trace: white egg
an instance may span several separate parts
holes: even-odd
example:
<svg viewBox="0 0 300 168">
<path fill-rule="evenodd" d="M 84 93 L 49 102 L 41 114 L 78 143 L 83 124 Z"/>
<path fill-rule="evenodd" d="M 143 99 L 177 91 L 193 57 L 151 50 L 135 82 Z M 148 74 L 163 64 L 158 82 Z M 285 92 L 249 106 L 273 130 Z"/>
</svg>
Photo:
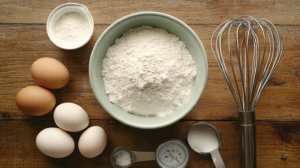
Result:
<svg viewBox="0 0 300 168">
<path fill-rule="evenodd" d="M 105 132 L 101 127 L 97 126 L 92 126 L 83 132 L 79 140 L 78 145 L 79 150 L 82 155 L 88 158 L 93 158 L 101 154 L 105 148 L 107 143 L 107 137 Z"/>
<path fill-rule="evenodd" d="M 58 158 L 62 158 L 67 156 L 71 154 L 74 150 L 75 144 L 73 138 L 66 132 L 58 128 L 51 127 L 53 128 L 47 128 L 43 130 L 37 135 L 36 140 L 36 144 L 39 150 L 44 154 L 51 157 Z"/>
<path fill-rule="evenodd" d="M 89 118 L 85 110 L 80 106 L 74 103 L 63 103 L 56 107 L 56 108 L 54 112 L 54 120 L 57 126 L 64 130 L 71 132 L 78 132 L 84 130 L 89 124 Z"/>
</svg>

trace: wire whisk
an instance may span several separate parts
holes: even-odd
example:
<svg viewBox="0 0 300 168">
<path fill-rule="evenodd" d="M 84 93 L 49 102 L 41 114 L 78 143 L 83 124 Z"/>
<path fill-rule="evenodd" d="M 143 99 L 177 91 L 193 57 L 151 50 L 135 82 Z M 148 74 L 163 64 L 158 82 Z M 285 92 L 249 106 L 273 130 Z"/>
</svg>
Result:
<svg viewBox="0 0 300 168">
<path fill-rule="evenodd" d="M 269 21 L 265 19 L 256 19 L 250 16 L 241 16 L 237 18 L 228 20 L 219 25 L 213 33 L 211 39 L 211 46 L 212 52 L 222 73 L 237 104 L 240 116 L 240 121 L 242 129 L 242 144 L 243 154 L 242 162 L 244 168 L 251 168 L 256 167 L 256 158 L 255 127 L 255 117 L 254 112 L 259 98 L 263 90 L 279 62 L 283 53 L 283 46 L 282 37 L 274 25 Z"/>
</svg>

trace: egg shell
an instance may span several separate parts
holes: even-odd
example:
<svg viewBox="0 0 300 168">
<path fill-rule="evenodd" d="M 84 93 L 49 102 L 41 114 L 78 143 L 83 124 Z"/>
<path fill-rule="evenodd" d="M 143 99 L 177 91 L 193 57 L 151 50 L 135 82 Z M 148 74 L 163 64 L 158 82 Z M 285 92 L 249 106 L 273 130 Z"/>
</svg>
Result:
<svg viewBox="0 0 300 168">
<path fill-rule="evenodd" d="M 58 128 L 50 127 L 52 128 L 47 128 L 43 130 L 37 135 L 36 140 L 36 144 L 39 150 L 44 154 L 51 157 L 56 158 L 62 158 L 68 156 L 74 151 L 75 145 L 74 141 L 70 135 L 66 132 Z"/>
<path fill-rule="evenodd" d="M 79 140 L 78 145 L 79 150 L 82 155 L 88 158 L 93 158 L 101 154 L 105 148 L 107 143 L 107 137 L 105 132 L 102 127 L 96 126 L 92 126 L 82 133 L 82 134 Z"/>
<path fill-rule="evenodd" d="M 45 57 L 37 60 L 32 64 L 31 69 L 31 75 L 34 80 L 38 85 L 51 89 L 57 89 L 61 88 L 67 84 L 70 78 L 69 72 L 67 68 L 60 62 L 58 60 L 51 58 Z"/>
<path fill-rule="evenodd" d="M 50 91 L 46 89 L 39 86 L 29 86 L 20 90 L 16 96 L 16 104 L 20 110 L 27 114 L 34 116 L 40 116 L 44 115 L 48 113 L 54 108 L 56 103 L 56 99 L 53 93 Z"/>
<path fill-rule="evenodd" d="M 74 103 L 63 103 L 56 107 L 56 108 L 54 112 L 54 120 L 57 126 L 64 130 L 71 132 L 76 132 L 84 130 L 89 124 L 89 118 L 85 110 L 80 106 Z"/>
</svg>

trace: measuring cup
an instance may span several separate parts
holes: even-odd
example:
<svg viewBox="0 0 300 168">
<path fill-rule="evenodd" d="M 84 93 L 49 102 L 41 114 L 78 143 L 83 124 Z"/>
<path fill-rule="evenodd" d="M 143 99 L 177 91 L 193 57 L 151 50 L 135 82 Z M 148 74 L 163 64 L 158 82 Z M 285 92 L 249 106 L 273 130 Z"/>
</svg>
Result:
<svg viewBox="0 0 300 168">
<path fill-rule="evenodd" d="M 216 168 L 226 168 L 222 158 L 219 152 L 219 149 L 221 145 L 222 141 L 221 135 L 218 129 L 214 126 L 208 123 L 197 123 L 189 128 L 187 137 L 187 141 L 194 152 L 204 155 L 210 154 L 214 163 Z"/>
<path fill-rule="evenodd" d="M 143 161 L 149 161 L 156 160 L 157 163 L 159 167 L 164 168 L 184 168 L 187 166 L 189 159 L 189 153 L 188 148 L 182 141 L 175 139 L 171 139 L 173 140 L 166 141 L 160 144 L 157 148 L 155 152 L 143 152 L 131 151 L 130 149 L 122 147 L 119 147 L 114 150 L 111 155 L 110 158 L 111 163 L 114 168 L 127 168 L 133 164 L 133 163 Z"/>
<path fill-rule="evenodd" d="M 150 161 L 155 160 L 155 153 L 153 152 L 145 152 L 131 151 L 130 149 L 123 147 L 117 147 L 112 153 L 110 157 L 110 161 L 113 167 L 116 168 L 126 168 L 130 167 L 133 163 L 137 162 L 146 161 Z M 121 163 L 117 163 L 117 157 L 114 155 L 122 154 L 119 152 L 124 152 L 123 155 L 124 158 L 122 159 L 127 160 L 124 162 L 123 160 L 123 164 Z M 129 157 L 126 156 L 126 159 L 124 156 L 129 154 Z M 122 157 L 121 155 L 120 157 Z M 128 153 L 125 153 L 126 152 Z"/>
</svg>

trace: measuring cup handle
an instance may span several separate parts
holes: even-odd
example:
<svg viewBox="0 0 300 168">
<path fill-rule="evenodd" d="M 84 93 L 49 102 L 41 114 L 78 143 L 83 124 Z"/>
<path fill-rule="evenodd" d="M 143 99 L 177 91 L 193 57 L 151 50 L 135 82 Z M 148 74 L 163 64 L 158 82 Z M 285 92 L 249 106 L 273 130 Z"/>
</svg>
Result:
<svg viewBox="0 0 300 168">
<path fill-rule="evenodd" d="M 215 165 L 216 168 L 226 168 L 226 167 L 220 154 L 218 149 L 216 149 L 210 153 L 213 161 Z"/>
<path fill-rule="evenodd" d="M 134 156 L 135 158 L 134 157 L 134 162 L 150 161 L 155 160 L 155 152 L 145 152 L 133 151 Z"/>
</svg>

